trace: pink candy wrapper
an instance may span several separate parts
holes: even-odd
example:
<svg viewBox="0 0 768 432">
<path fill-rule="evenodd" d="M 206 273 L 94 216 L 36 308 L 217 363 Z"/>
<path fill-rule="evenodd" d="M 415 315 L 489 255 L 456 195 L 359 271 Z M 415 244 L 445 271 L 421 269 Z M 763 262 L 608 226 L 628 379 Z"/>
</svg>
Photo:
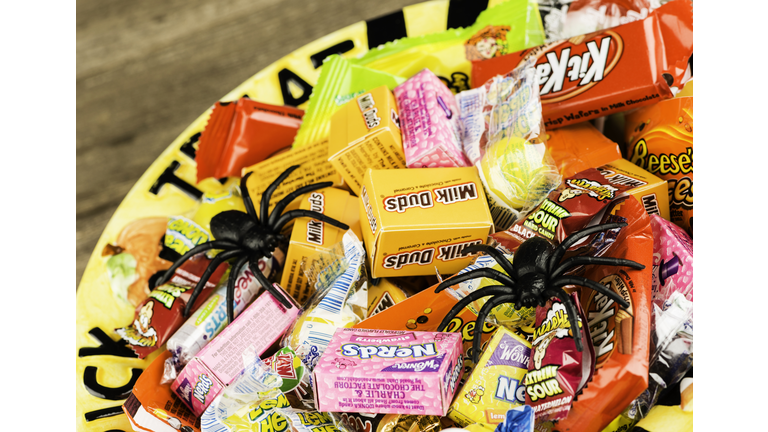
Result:
<svg viewBox="0 0 768 432">
<path fill-rule="evenodd" d="M 432 415 L 445 416 L 454 396 L 459 378 L 463 369 L 461 337 L 458 333 L 418 332 L 342 328 L 337 330 L 313 372 L 316 408 L 320 411 Z"/>
<path fill-rule="evenodd" d="M 684 230 L 673 223 L 655 215 L 651 215 L 651 225 L 654 239 L 653 252 L 653 263 L 652 282 L 653 302 L 661 307 L 673 292 L 679 292 L 689 301 L 693 302 L 693 240 Z"/>
<path fill-rule="evenodd" d="M 291 309 L 285 309 L 269 292 L 264 292 L 251 305 L 198 353 L 186 366 L 170 387 L 192 411 L 196 416 L 200 416 L 216 397 L 244 370 L 243 355 L 250 354 L 260 357 L 293 324 L 300 312 L 300 308 L 294 305 Z M 286 298 L 290 298 L 277 284 L 273 284 Z"/>
<path fill-rule="evenodd" d="M 394 89 L 399 115 L 407 168 L 464 167 L 472 166 L 462 150 L 459 128 L 459 111 L 453 94 L 441 80 L 428 69 L 424 69 Z"/>
</svg>

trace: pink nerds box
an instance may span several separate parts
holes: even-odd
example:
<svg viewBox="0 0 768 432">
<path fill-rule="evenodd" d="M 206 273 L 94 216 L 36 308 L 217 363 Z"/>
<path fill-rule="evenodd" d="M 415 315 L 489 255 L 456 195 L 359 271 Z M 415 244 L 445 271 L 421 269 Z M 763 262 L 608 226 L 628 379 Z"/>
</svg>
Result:
<svg viewBox="0 0 768 432">
<path fill-rule="evenodd" d="M 274 343 L 278 340 L 297 318 L 301 310 L 277 283 L 272 285 L 295 306 L 286 310 L 272 295 L 265 291 L 217 336 L 208 343 L 186 366 L 170 387 L 198 418 L 211 403 L 244 369 L 243 355 L 246 351 L 255 349 L 255 355 L 260 356 Z"/>
<path fill-rule="evenodd" d="M 424 69 L 395 88 L 394 92 L 399 112 L 400 125 L 407 168 L 464 167 L 472 166 L 462 150 L 459 128 L 459 111 L 453 94 L 437 76 L 428 69 Z"/>
<path fill-rule="evenodd" d="M 396 331 L 340 328 L 335 333 L 313 372 L 313 384 L 315 391 L 315 401 L 318 411 L 432 415 L 445 416 L 453 398 L 463 367 L 461 336 L 457 333 Z"/>
<path fill-rule="evenodd" d="M 653 301 L 660 306 L 676 291 L 685 296 L 689 301 L 693 301 L 693 241 L 686 231 L 673 223 L 657 215 L 651 215 L 651 226 L 654 238 L 652 282 Z"/>
</svg>

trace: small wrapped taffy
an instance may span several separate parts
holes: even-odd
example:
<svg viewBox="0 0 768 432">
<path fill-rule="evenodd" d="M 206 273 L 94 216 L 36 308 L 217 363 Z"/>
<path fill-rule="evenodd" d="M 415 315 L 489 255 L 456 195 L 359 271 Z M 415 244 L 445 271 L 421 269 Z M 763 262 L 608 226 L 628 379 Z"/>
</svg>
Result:
<svg viewBox="0 0 768 432">
<path fill-rule="evenodd" d="M 693 241 L 683 229 L 669 221 L 655 215 L 651 215 L 651 226 L 653 231 L 654 241 L 653 273 L 652 278 L 653 302 L 660 307 L 674 292 L 678 292 L 691 302 L 693 301 Z"/>
</svg>

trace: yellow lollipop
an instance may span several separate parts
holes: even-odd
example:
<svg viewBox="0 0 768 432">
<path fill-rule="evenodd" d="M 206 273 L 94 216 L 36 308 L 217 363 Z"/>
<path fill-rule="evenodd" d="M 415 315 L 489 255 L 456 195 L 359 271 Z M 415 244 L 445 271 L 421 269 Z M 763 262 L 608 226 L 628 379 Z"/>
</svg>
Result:
<svg viewBox="0 0 768 432">
<path fill-rule="evenodd" d="M 545 148 L 544 144 L 529 143 L 526 139 L 514 136 L 493 143 L 487 147 L 485 153 L 480 162 L 481 173 L 489 190 L 508 206 L 518 211 L 522 211 L 537 204 L 540 199 L 547 194 L 559 177 L 556 167 L 549 163 L 549 158 L 545 153 Z"/>
</svg>

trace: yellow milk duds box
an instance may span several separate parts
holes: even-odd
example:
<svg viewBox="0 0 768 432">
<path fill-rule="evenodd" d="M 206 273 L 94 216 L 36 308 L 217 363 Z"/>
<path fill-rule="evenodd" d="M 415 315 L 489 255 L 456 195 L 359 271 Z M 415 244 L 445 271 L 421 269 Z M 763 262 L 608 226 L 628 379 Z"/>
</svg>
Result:
<svg viewBox="0 0 768 432">
<path fill-rule="evenodd" d="M 353 192 L 359 196 L 365 174 L 368 168 L 379 169 L 389 169 L 406 168 L 405 160 L 396 104 L 393 94 L 386 86 L 381 86 L 354 98 L 334 113 L 331 119 L 330 143 L 328 150 L 328 160 L 342 176 Z"/>
<path fill-rule="evenodd" d="M 328 250 L 341 241 L 343 236 L 346 231 L 323 222 L 306 217 L 296 219 L 292 230 L 280 284 L 299 304 L 303 304 L 315 290 L 310 285 L 304 273 L 304 268 L 308 268 L 314 256 L 319 252 Z M 301 209 L 317 211 L 348 225 L 359 238 L 361 234 L 359 219 L 359 211 L 358 198 L 351 195 L 348 191 L 329 187 L 306 194 L 299 199 Z"/>
<path fill-rule="evenodd" d="M 660 216 L 666 220 L 670 219 L 668 187 L 666 180 L 660 178 L 627 160 L 622 158 L 596 168 L 606 177 L 610 184 L 618 184 L 630 186 L 633 188 L 628 190 L 628 194 L 635 196 L 644 207 L 648 214 L 655 214 Z"/>
<path fill-rule="evenodd" d="M 468 245 L 484 243 L 492 232 L 493 224 L 486 199 L 476 167 L 460 168 L 430 168 L 377 170 L 369 169 L 365 177 L 359 200 L 362 234 L 372 275 L 376 278 L 383 277 L 434 275 L 436 270 L 441 274 L 454 274 L 471 263 L 474 257 L 461 255 L 461 251 Z"/>
<path fill-rule="evenodd" d="M 247 187 L 257 213 L 260 215 L 260 204 L 262 196 L 267 187 L 281 175 L 285 170 L 294 165 L 299 165 L 298 169 L 291 173 L 277 188 L 272 194 L 269 205 L 270 210 L 283 198 L 288 194 L 300 188 L 311 184 L 328 181 L 332 182 L 334 187 L 344 187 L 345 185 L 342 177 L 326 159 L 329 141 L 327 139 L 314 144 L 288 150 L 242 170 L 243 177 L 249 172 L 255 173 L 247 180 Z M 299 208 L 298 198 L 284 209 L 282 213 Z"/>
</svg>

